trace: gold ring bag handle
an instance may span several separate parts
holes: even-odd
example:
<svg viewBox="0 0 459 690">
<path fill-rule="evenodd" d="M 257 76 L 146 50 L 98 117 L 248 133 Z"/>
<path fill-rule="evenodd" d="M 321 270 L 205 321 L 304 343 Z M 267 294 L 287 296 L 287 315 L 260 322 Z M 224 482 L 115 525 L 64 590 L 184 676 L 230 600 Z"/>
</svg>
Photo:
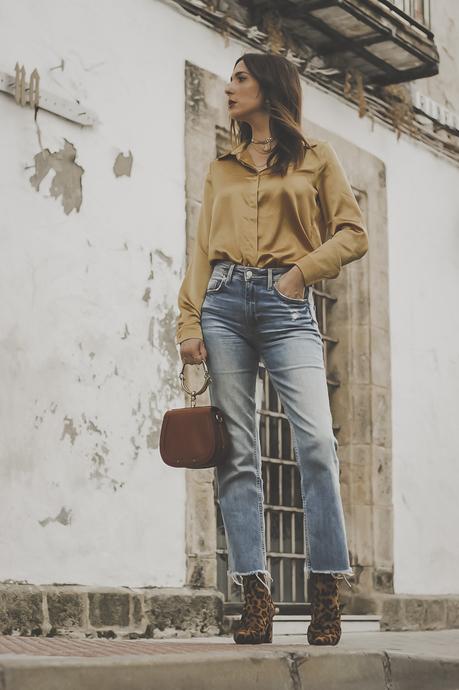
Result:
<svg viewBox="0 0 459 690">
<path fill-rule="evenodd" d="M 196 406 L 196 396 L 201 394 L 205 391 L 208 386 L 212 381 L 212 379 L 208 371 L 207 365 L 203 359 L 199 364 L 202 364 L 204 369 L 204 382 L 202 386 L 198 391 L 190 390 L 185 382 L 184 370 L 186 365 L 192 363 L 184 363 L 181 372 L 179 373 L 179 377 L 181 381 L 181 385 L 183 389 L 191 396 L 191 406 L 194 407 Z"/>
</svg>

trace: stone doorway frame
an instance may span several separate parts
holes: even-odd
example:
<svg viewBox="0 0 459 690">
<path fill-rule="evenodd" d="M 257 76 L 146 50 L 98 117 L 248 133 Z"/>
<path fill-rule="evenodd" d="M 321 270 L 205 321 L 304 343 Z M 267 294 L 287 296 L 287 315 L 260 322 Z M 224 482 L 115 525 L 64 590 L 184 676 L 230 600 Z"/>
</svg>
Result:
<svg viewBox="0 0 459 690">
<path fill-rule="evenodd" d="M 327 313 L 333 336 L 340 342 L 328 350 L 329 373 L 341 384 L 330 396 L 333 420 L 341 426 L 337 434 L 341 473 L 341 486 L 352 565 L 356 574 L 354 594 L 393 593 L 393 535 L 390 346 L 388 272 L 388 246 L 385 167 L 381 160 L 304 118 L 303 131 L 310 136 L 327 139 L 333 145 L 345 168 L 352 186 L 366 215 L 370 244 L 369 252 L 360 260 L 344 267 L 339 277 L 327 282 L 327 291 L 337 298 Z M 185 79 L 186 252 L 190 256 L 198 217 L 203 183 L 208 164 L 228 142 L 229 120 L 225 104 L 223 79 L 186 60 Z M 186 584 L 192 587 L 216 587 L 216 526 L 213 483 L 214 469 L 198 471 L 186 470 Z M 188 373 L 190 385 L 196 388 L 200 380 L 201 371 Z M 200 397 L 198 404 L 211 404 L 207 393 Z"/>
</svg>

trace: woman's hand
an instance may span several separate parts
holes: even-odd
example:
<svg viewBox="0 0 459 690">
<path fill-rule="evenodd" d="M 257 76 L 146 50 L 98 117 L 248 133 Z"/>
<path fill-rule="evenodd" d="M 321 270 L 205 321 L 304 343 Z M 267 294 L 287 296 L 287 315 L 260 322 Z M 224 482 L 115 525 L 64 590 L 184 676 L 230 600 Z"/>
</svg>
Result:
<svg viewBox="0 0 459 690">
<path fill-rule="evenodd" d="M 194 338 L 188 338 L 180 343 L 180 354 L 183 364 L 200 364 L 202 361 L 207 359 L 207 351 L 202 339 L 193 337 Z"/>
<path fill-rule="evenodd" d="M 305 286 L 303 274 L 297 265 L 294 265 L 290 270 L 283 274 L 277 282 L 277 286 L 280 292 L 286 296 L 296 299 L 303 299 L 305 294 Z"/>
</svg>

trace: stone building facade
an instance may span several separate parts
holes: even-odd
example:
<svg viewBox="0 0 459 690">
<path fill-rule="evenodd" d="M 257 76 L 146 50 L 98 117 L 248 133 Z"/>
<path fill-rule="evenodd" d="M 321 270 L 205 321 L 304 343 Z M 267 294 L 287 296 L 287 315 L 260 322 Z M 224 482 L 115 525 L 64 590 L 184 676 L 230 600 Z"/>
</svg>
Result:
<svg viewBox="0 0 459 690">
<path fill-rule="evenodd" d="M 174 471 L 163 464 L 158 451 L 163 411 L 188 403 L 179 383 L 180 359 L 174 340 L 177 293 L 193 242 L 206 163 L 228 144 L 229 124 L 223 89 L 236 59 L 247 50 L 286 50 L 302 71 L 304 132 L 332 141 L 368 221 L 370 245 L 367 257 L 346 267 L 338 278 L 315 285 L 315 301 L 323 335 L 331 404 L 341 468 L 341 487 L 356 579 L 352 592 L 342 591 L 347 613 L 377 613 L 389 629 L 451 627 L 459 626 L 458 555 L 456 544 L 458 463 L 454 440 L 458 358 L 455 345 L 459 324 L 455 301 L 459 277 L 457 252 L 459 131 L 458 41 L 459 8 L 451 0 L 411 18 L 421 29 L 397 14 L 399 49 L 411 45 L 419 57 L 398 80 L 379 54 L 374 72 L 355 68 L 353 37 L 345 39 L 346 59 L 336 53 L 321 54 L 306 22 L 289 22 L 287 3 L 135 0 L 127 5 L 75 3 L 65 10 L 46 0 L 38 8 L 31 2 L 8 6 L 1 32 L 4 63 L 0 77 L 0 108 L 4 154 L 0 176 L 5 202 L 0 241 L 6 261 L 2 281 L 2 488 L 1 513 L 3 558 L 0 577 L 0 626 L 3 633 L 53 634 L 74 629 L 86 634 L 148 636 L 215 634 L 238 600 L 224 579 L 225 547 L 211 471 Z M 259 370 L 259 428 L 267 431 L 269 412 L 283 416 L 265 373 Z M 21 65 L 27 82 L 35 67 L 40 77 L 38 109 L 20 99 Z M 284 588 L 277 601 L 299 612 L 303 599 Z M 271 559 L 286 580 L 294 553 Z M 277 540 L 274 499 L 267 496 L 272 541 Z M 266 472 L 274 485 L 268 459 L 280 460 L 265 442 Z M 280 425 L 279 438 L 288 448 L 288 430 Z M 187 373 L 191 384 L 200 380 L 196 371 Z M 10 27 L 22 27 L 22 42 Z"/>
</svg>

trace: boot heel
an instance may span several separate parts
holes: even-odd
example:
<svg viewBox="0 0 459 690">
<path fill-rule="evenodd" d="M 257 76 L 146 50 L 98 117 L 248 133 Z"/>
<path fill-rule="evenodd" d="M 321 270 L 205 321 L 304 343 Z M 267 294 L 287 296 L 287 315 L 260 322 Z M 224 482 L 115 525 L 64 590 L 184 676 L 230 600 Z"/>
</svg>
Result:
<svg viewBox="0 0 459 690">
<path fill-rule="evenodd" d="M 271 620 L 267 625 L 263 641 L 265 643 L 272 643 L 272 635 L 273 629 L 272 631 L 273 625 Z"/>
</svg>

